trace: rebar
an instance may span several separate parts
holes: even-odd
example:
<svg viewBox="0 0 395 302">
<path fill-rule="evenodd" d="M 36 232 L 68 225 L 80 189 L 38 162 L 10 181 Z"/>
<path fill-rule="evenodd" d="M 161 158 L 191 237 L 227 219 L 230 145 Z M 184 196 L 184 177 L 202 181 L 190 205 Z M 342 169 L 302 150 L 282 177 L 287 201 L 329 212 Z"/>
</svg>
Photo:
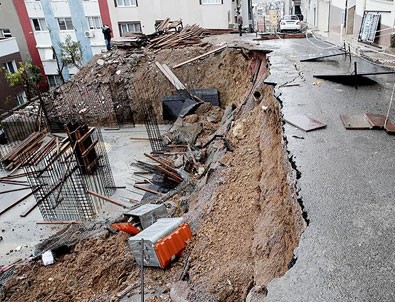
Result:
<svg viewBox="0 0 395 302">
<path fill-rule="evenodd" d="M 157 120 L 152 105 L 149 106 L 145 105 L 143 106 L 144 114 L 144 122 L 149 139 L 149 140 L 153 154 L 164 150 L 165 147 L 161 136 Z"/>
</svg>

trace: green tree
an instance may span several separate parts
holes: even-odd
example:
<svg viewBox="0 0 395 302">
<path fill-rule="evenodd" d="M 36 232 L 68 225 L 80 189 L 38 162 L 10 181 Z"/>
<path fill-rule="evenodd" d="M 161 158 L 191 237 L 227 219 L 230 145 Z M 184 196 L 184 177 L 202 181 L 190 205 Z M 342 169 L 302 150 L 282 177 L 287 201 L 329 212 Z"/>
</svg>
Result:
<svg viewBox="0 0 395 302">
<path fill-rule="evenodd" d="M 20 62 L 17 70 L 13 74 L 6 70 L 6 78 L 10 86 L 21 85 L 24 87 L 27 97 L 29 101 L 36 95 L 40 96 L 40 82 L 42 78 L 42 74 L 40 69 L 38 66 L 34 65 L 30 62 Z"/>
<path fill-rule="evenodd" d="M 82 66 L 82 50 L 81 45 L 79 41 L 73 41 L 70 35 L 67 35 L 65 41 L 61 43 L 60 42 L 61 52 L 61 59 L 63 67 L 61 68 L 62 70 L 64 66 L 75 67 L 80 70 Z"/>
<path fill-rule="evenodd" d="M 48 120 L 48 116 L 46 111 L 41 93 L 40 83 L 43 76 L 39 67 L 35 65 L 30 62 L 20 62 L 17 70 L 13 74 L 6 70 L 6 79 L 10 85 L 10 86 L 21 85 L 24 87 L 28 101 L 31 101 L 34 96 L 37 96 L 46 119 Z"/>
</svg>

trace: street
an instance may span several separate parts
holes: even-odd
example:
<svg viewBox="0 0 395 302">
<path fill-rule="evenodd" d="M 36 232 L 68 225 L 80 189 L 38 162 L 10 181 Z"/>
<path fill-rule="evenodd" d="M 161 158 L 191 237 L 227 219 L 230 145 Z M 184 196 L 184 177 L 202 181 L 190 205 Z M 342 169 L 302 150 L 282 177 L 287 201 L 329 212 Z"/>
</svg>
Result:
<svg viewBox="0 0 395 302">
<path fill-rule="evenodd" d="M 384 70 L 359 58 L 353 57 L 351 61 L 343 56 L 334 57 L 315 62 L 298 62 L 303 55 L 321 52 L 330 45 L 314 40 L 316 47 L 305 39 L 293 40 L 274 40 L 260 43 L 277 49 L 270 55 L 272 77 L 278 80 L 276 92 L 283 104 L 283 113 L 285 117 L 296 114 L 305 114 L 326 124 L 327 128 L 306 133 L 285 123 L 285 134 L 288 139 L 288 147 L 301 174 L 298 184 L 309 223 L 295 252 L 297 259 L 296 264 L 282 277 L 271 282 L 268 287 L 268 295 L 265 301 L 395 301 L 394 283 L 395 255 L 394 248 L 395 212 L 393 192 L 395 180 L 392 176 L 395 168 L 395 159 L 393 155 L 394 137 L 389 135 L 383 130 L 346 130 L 338 115 L 343 114 L 362 114 L 367 112 L 386 115 L 394 81 L 394 74 L 370 77 L 378 82 L 376 85 L 354 87 L 313 78 L 313 74 L 343 74 L 352 70 L 354 61 L 358 61 L 359 71 Z M 277 88 L 288 81 L 301 86 Z M 394 109 L 389 116 L 394 118 Z"/>
</svg>

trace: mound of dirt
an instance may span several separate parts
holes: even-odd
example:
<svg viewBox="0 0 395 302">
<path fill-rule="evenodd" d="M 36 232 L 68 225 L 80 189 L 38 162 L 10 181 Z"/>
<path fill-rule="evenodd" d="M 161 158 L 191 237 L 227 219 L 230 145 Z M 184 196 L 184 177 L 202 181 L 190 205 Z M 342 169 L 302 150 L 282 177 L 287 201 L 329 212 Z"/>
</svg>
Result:
<svg viewBox="0 0 395 302">
<path fill-rule="evenodd" d="M 156 113 L 158 121 L 163 122 L 161 99 L 165 96 L 173 93 L 176 89 L 155 65 L 155 61 L 172 66 L 181 59 L 186 60 L 202 54 L 217 46 L 210 47 L 190 47 L 183 49 L 165 49 L 155 53 L 147 51 L 116 50 L 110 53 L 97 55 L 75 75 L 73 79 L 56 89 L 44 98 L 48 114 L 52 120 L 57 121 L 69 120 L 79 117 L 91 125 L 109 125 L 127 123 L 144 123 L 143 104 L 152 103 Z M 227 49 L 221 52 L 176 69 L 173 72 L 188 89 L 207 88 L 215 88 L 219 91 L 221 103 L 223 108 L 229 103 L 238 101 L 249 86 L 250 78 L 249 71 L 245 69 L 247 59 L 240 55 L 238 50 Z"/>
</svg>

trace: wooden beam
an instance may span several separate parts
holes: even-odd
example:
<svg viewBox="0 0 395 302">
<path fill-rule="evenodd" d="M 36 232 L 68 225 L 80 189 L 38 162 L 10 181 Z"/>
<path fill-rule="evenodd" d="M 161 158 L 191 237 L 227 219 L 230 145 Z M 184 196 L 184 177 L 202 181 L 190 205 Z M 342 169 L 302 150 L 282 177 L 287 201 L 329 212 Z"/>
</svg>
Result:
<svg viewBox="0 0 395 302">
<path fill-rule="evenodd" d="M 207 56 L 211 54 L 222 50 L 228 47 L 225 45 L 218 48 L 201 55 L 200 55 L 196 57 L 183 62 L 175 65 L 172 68 L 174 69 L 182 66 L 186 64 L 194 61 Z"/>
<path fill-rule="evenodd" d="M 175 75 L 169 68 L 167 65 L 163 64 L 163 65 L 156 61 L 155 63 L 156 65 L 165 76 L 173 85 L 177 90 L 186 90 L 186 88 L 179 80 Z"/>
<path fill-rule="evenodd" d="M 134 184 L 134 187 L 141 190 L 154 194 L 159 195 L 164 195 L 161 192 L 147 188 L 144 187 L 137 184 Z"/>
<path fill-rule="evenodd" d="M 133 205 L 125 203 L 111 199 L 105 196 L 95 192 L 88 190 L 85 192 L 91 195 L 99 198 L 103 200 L 114 204 L 118 206 L 120 206 L 124 208 L 129 208 L 133 206 Z"/>
</svg>

